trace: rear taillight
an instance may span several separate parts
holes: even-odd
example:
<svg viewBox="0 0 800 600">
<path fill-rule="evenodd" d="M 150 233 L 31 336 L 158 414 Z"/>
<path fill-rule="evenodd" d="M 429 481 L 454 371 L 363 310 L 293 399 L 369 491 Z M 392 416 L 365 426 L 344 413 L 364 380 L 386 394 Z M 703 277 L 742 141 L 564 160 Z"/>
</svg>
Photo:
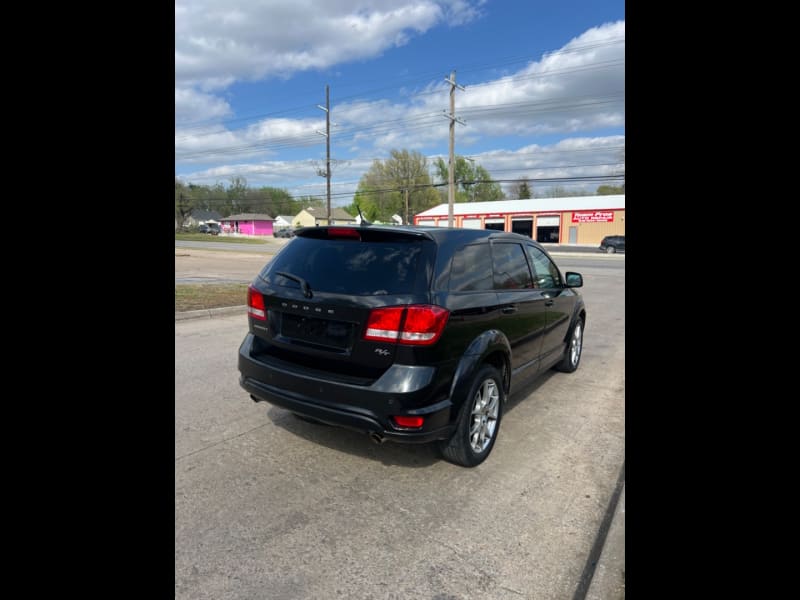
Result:
<svg viewBox="0 0 800 600">
<path fill-rule="evenodd" d="M 424 423 L 424 417 L 418 416 L 392 416 L 391 418 L 395 426 L 401 428 L 421 428 Z"/>
<path fill-rule="evenodd" d="M 247 291 L 247 296 L 248 314 L 255 319 L 263 320 L 267 320 L 267 313 L 264 302 L 263 295 L 250 285 Z"/>
<path fill-rule="evenodd" d="M 389 307 L 372 309 L 368 319 L 364 339 L 383 342 L 394 342 L 407 345 L 431 345 L 437 341 L 448 319 L 449 311 L 438 306 L 432 305 L 413 305 L 409 306 Z"/>
</svg>

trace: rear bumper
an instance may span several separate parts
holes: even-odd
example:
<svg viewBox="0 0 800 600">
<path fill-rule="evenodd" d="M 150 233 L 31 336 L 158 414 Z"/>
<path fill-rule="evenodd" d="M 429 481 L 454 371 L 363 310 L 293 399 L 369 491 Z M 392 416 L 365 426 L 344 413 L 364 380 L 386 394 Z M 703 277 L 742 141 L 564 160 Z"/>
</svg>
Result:
<svg viewBox="0 0 800 600">
<path fill-rule="evenodd" d="M 455 427 L 451 420 L 452 403 L 434 384 L 435 367 L 395 365 L 371 385 L 354 385 L 313 376 L 286 368 L 285 365 L 271 364 L 268 358 L 251 356 L 253 336 L 249 333 L 240 346 L 238 362 L 241 386 L 250 394 L 254 401 L 265 401 L 282 408 L 329 424 L 383 437 L 393 441 L 405 443 L 423 443 L 450 438 Z M 392 425 L 390 419 L 392 415 L 401 416 L 425 416 L 424 426 L 418 430 L 400 430 Z"/>
</svg>

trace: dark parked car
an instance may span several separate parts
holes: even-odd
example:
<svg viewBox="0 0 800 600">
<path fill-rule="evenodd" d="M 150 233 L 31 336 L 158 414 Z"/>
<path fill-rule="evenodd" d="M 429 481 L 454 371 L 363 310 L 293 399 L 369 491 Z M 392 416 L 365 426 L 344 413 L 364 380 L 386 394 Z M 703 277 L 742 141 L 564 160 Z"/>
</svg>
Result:
<svg viewBox="0 0 800 600">
<path fill-rule="evenodd" d="M 290 228 L 283 228 L 281 229 L 276 229 L 273 233 L 274 237 L 279 238 L 291 238 L 295 236 L 294 231 Z"/>
<path fill-rule="evenodd" d="M 562 273 L 541 245 L 523 235 L 485 230 L 373 226 L 346 227 L 322 226 L 302 228 L 263 269 L 248 288 L 248 331 L 239 349 L 240 384 L 255 401 L 268 401 L 303 418 L 367 432 L 375 442 L 438 442 L 445 460 L 471 467 L 484 461 L 494 446 L 511 386 L 554 368 L 564 372 L 575 371 L 580 362 L 586 311 L 581 295 L 574 289 L 583 285 L 580 273 Z"/>
<path fill-rule="evenodd" d="M 214 235 L 218 235 L 221 230 L 220 225 L 216 223 L 211 223 L 205 224 L 199 224 L 198 231 L 201 233 L 208 233 Z"/>
<path fill-rule="evenodd" d="M 625 235 L 613 235 L 611 236 L 607 236 L 603 238 L 600 244 L 600 250 L 607 253 L 624 252 L 625 250 Z"/>
</svg>

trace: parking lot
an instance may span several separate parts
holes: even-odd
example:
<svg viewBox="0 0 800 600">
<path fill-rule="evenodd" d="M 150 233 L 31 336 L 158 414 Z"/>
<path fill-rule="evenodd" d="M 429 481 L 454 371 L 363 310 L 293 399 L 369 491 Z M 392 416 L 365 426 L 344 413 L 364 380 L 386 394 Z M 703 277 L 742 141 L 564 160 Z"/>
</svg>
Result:
<svg viewBox="0 0 800 600">
<path fill-rule="evenodd" d="M 175 598 L 290 598 L 571 599 L 575 594 L 624 462 L 625 342 L 624 257 L 574 257 L 555 260 L 563 267 L 582 272 L 588 314 L 581 367 L 574 374 L 550 373 L 529 388 L 513 390 L 495 449 L 486 462 L 471 470 L 442 461 L 433 447 L 372 443 L 366 435 L 301 421 L 280 408 L 254 403 L 238 385 L 237 350 L 248 327 L 245 313 L 175 322 Z M 249 281 L 269 257 L 253 253 L 176 249 L 176 278 Z"/>
</svg>

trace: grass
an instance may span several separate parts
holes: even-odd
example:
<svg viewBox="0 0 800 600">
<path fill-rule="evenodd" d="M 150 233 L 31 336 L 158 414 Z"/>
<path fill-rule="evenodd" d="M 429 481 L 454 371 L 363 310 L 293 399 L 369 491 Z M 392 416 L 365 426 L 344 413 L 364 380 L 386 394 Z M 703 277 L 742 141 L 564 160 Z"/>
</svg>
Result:
<svg viewBox="0 0 800 600">
<path fill-rule="evenodd" d="M 258 239 L 229 236 L 220 235 L 216 236 L 207 234 L 197 233 L 181 233 L 175 232 L 175 240 L 190 241 L 218 242 L 249 244 L 257 244 L 262 245 L 267 242 Z"/>
<path fill-rule="evenodd" d="M 247 301 L 247 290 L 248 284 L 236 283 L 234 284 L 179 284 L 175 286 L 175 312 L 182 312 L 196 310 L 237 306 L 244 306 Z"/>
</svg>

